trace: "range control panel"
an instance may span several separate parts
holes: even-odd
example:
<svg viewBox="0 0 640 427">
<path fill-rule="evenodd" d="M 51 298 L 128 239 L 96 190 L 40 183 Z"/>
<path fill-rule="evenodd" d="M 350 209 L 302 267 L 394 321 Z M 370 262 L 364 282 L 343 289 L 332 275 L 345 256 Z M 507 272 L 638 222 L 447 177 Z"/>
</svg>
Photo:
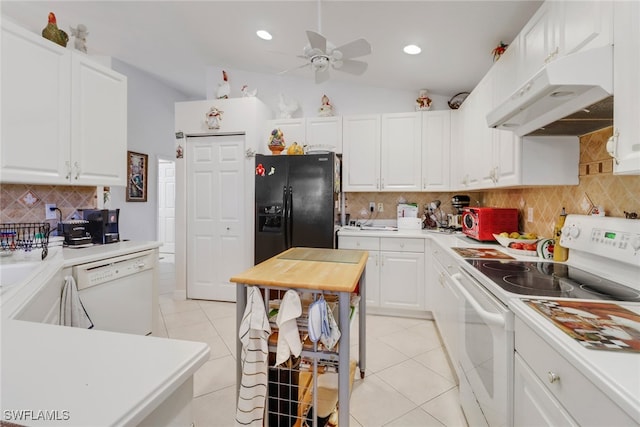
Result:
<svg viewBox="0 0 640 427">
<path fill-rule="evenodd" d="M 560 244 L 568 248 L 612 259 L 625 263 L 638 265 L 640 261 L 640 220 L 636 220 L 620 218 L 577 215 L 568 215 L 562 231 Z"/>
</svg>

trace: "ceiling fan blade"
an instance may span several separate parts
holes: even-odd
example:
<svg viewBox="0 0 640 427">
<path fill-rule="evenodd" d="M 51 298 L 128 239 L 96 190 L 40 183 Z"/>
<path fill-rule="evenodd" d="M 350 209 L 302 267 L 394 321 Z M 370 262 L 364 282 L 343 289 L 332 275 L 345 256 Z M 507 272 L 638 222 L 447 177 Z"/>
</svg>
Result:
<svg viewBox="0 0 640 427">
<path fill-rule="evenodd" d="M 364 73 L 367 69 L 368 65 L 365 61 L 347 59 L 342 61 L 342 65 L 338 66 L 336 63 L 334 66 L 335 69 L 341 71 L 352 74 L 360 75 Z"/>
<path fill-rule="evenodd" d="M 365 39 L 361 38 L 348 43 L 335 49 L 336 50 L 342 52 L 342 59 L 348 59 L 362 56 L 367 55 L 371 53 L 371 45 Z"/>
<path fill-rule="evenodd" d="M 291 71 L 307 67 L 311 65 L 310 63 L 308 63 L 295 67 L 283 70 L 277 73 L 277 75 L 281 75 Z"/>
<path fill-rule="evenodd" d="M 316 70 L 315 77 L 315 83 L 318 84 L 322 83 L 328 80 L 330 76 L 329 73 L 329 69 L 327 68 L 323 70 Z"/>
<path fill-rule="evenodd" d="M 320 34 L 310 30 L 307 30 L 306 33 L 310 44 L 312 49 L 317 49 L 324 53 L 326 52 L 326 38 Z"/>
</svg>

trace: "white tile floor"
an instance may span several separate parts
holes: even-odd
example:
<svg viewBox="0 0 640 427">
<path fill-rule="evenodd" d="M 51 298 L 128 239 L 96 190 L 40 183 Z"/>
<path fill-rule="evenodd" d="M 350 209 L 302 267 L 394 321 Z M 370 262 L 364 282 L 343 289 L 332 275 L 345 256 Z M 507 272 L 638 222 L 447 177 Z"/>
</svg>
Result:
<svg viewBox="0 0 640 427">
<path fill-rule="evenodd" d="M 467 426 L 459 406 L 458 390 L 433 322 L 425 320 L 367 315 L 367 340 L 366 377 L 361 380 L 357 374 L 350 401 L 351 427 L 393 426 Z M 173 266 L 171 257 L 161 256 L 160 269 L 160 289 L 166 292 L 160 295 L 160 309 L 164 327 L 163 335 L 172 338 L 206 342 L 211 348 L 210 358 L 197 372 L 194 379 L 194 413 L 196 426 L 233 426 L 235 413 L 235 374 L 236 370 L 235 347 L 235 303 L 186 300 L 183 292 L 172 292 Z M 357 348 L 354 344 L 352 354 L 357 356 Z"/>
</svg>

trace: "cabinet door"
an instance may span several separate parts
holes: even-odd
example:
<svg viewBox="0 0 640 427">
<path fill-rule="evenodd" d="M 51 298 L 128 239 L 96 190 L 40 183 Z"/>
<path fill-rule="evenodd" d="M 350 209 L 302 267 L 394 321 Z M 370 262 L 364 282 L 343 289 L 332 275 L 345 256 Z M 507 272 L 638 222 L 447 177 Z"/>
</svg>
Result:
<svg viewBox="0 0 640 427">
<path fill-rule="evenodd" d="M 306 118 L 306 142 L 309 149 L 316 149 L 333 151 L 337 153 L 342 153 L 342 117 L 318 117 L 316 118 Z"/>
<path fill-rule="evenodd" d="M 399 309 L 424 310 L 425 306 L 424 297 L 424 291 L 425 287 L 424 278 L 424 253 L 404 252 L 393 252 L 381 251 L 380 280 L 380 303 L 382 307 Z"/>
<path fill-rule="evenodd" d="M 367 260 L 365 276 L 366 280 L 366 301 L 367 307 L 380 307 L 380 251 L 369 251 L 369 255 Z"/>
<path fill-rule="evenodd" d="M 519 426 L 576 426 L 578 425 L 548 390 L 544 386 L 522 359 L 516 352 L 515 359 L 514 401 L 514 425 Z"/>
<path fill-rule="evenodd" d="M 69 51 L 41 37 L 27 31 L 9 22 L 2 21 L 1 78 L 2 95 L 1 100 L 1 182 L 53 184 L 68 183 L 67 175 L 69 156 L 70 120 L 70 66 Z"/>
<path fill-rule="evenodd" d="M 450 158 L 451 136 L 451 116 L 450 111 L 444 111 L 422 112 L 422 190 L 437 191 L 448 191 L 450 188 Z"/>
<path fill-rule="evenodd" d="M 593 0 L 595 1 L 565 1 L 561 2 L 557 5 L 561 10 L 560 12 L 562 24 L 557 26 L 560 32 L 561 50 L 561 55 L 568 55 L 583 50 L 607 45 L 612 43 L 612 10 L 613 2 L 605 1 Z"/>
<path fill-rule="evenodd" d="M 495 129 L 492 129 L 493 139 L 493 156 L 495 164 L 494 175 L 496 187 L 501 187 L 521 184 L 521 169 L 523 160 L 521 157 L 521 150 L 522 140 L 513 132 Z"/>
<path fill-rule="evenodd" d="M 283 134 L 286 146 L 292 145 L 295 142 L 302 146 L 307 144 L 306 132 L 304 119 L 276 119 L 267 121 L 267 130 L 265 133 L 265 144 L 268 144 L 268 137 L 273 129 L 279 128 Z"/>
<path fill-rule="evenodd" d="M 380 115 L 360 115 L 356 116 L 343 116 L 343 175 L 342 179 L 343 191 L 363 192 L 380 190 Z"/>
<path fill-rule="evenodd" d="M 381 120 L 381 191 L 419 191 L 421 187 L 421 119 L 419 112 L 407 113 L 383 114 Z"/>
<path fill-rule="evenodd" d="M 520 34 L 520 55 L 521 59 L 520 64 L 520 69 L 521 73 L 518 79 L 522 84 L 529 79 L 545 65 L 545 63 L 555 59 L 559 52 L 559 44 L 557 40 L 556 27 L 556 14 L 557 2 L 544 2 L 535 14 L 523 29 Z"/>
<path fill-rule="evenodd" d="M 614 29 L 615 45 L 614 66 L 614 136 L 607 146 L 608 151 L 614 158 L 614 174 L 640 174 L 640 112 L 640 48 L 640 2 L 616 2 L 614 11 L 615 23 Z"/>
<path fill-rule="evenodd" d="M 72 117 L 71 160 L 72 166 L 71 183 L 83 185 L 126 185 L 127 118 L 127 84 L 126 77 L 92 61 L 84 54 L 73 52 L 72 59 Z"/>
</svg>

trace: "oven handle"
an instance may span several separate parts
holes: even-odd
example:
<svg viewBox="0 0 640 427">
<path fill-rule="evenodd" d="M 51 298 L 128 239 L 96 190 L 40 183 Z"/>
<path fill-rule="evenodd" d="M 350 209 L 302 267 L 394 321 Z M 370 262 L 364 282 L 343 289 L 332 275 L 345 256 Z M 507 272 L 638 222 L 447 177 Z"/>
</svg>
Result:
<svg viewBox="0 0 640 427">
<path fill-rule="evenodd" d="M 495 313 L 491 313 L 485 310 L 473 297 L 465 288 L 460 279 L 463 277 L 461 273 L 457 272 L 451 276 L 452 280 L 458 285 L 458 289 L 464 298 L 473 308 L 482 319 L 488 324 L 502 328 L 505 328 L 506 323 L 504 316 Z"/>
</svg>

